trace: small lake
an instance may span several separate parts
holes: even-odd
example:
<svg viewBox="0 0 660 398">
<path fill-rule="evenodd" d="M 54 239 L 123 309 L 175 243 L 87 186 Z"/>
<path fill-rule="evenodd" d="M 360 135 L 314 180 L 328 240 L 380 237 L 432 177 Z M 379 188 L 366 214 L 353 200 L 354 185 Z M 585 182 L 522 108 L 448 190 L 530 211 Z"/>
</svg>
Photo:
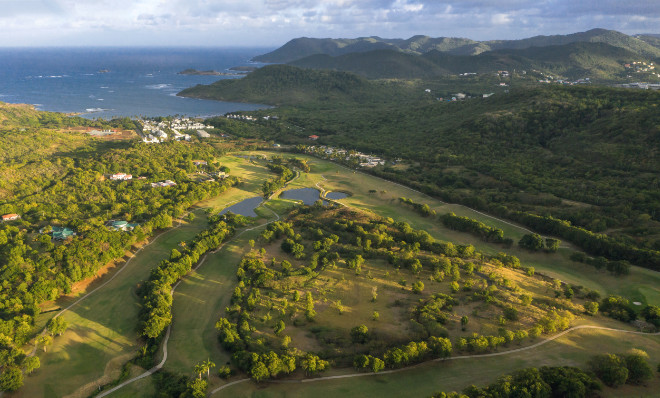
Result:
<svg viewBox="0 0 660 398">
<path fill-rule="evenodd" d="M 328 199 L 334 200 L 338 200 L 346 198 L 349 196 L 347 193 L 341 192 L 331 191 L 326 193 L 325 197 Z"/>
<path fill-rule="evenodd" d="M 283 199 L 289 199 L 298 200 L 302 201 L 305 205 L 312 205 L 318 200 L 320 200 L 320 191 L 315 188 L 301 188 L 299 189 L 293 189 L 287 190 L 281 193 L 279 197 Z"/>
<path fill-rule="evenodd" d="M 256 197 L 248 198 L 244 200 L 226 208 L 221 211 L 220 214 L 224 214 L 230 211 L 235 214 L 237 214 L 249 217 L 258 217 L 254 210 L 262 202 L 263 198 L 258 196 Z"/>
</svg>

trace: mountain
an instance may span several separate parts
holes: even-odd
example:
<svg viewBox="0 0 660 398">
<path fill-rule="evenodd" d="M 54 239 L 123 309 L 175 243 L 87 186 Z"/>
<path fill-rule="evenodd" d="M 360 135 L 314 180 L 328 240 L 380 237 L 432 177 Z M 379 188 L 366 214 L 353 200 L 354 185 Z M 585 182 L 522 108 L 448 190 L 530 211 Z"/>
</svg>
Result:
<svg viewBox="0 0 660 398">
<path fill-rule="evenodd" d="M 419 35 L 406 39 L 385 39 L 377 37 L 365 37 L 353 39 L 332 39 L 328 38 L 322 39 L 308 38 L 304 37 L 291 40 L 283 46 L 269 53 L 254 57 L 253 61 L 271 63 L 286 63 L 312 55 L 321 54 L 336 56 L 353 53 L 387 49 L 391 50 L 421 54 L 432 50 L 447 51 L 478 43 L 470 39 L 456 38 L 434 38 Z"/>
<path fill-rule="evenodd" d="M 338 56 L 353 53 L 387 49 L 412 54 L 423 54 L 434 50 L 459 55 L 477 55 L 489 51 L 507 49 L 524 49 L 532 47 L 541 47 L 553 45 L 564 45 L 577 42 L 583 42 L 604 43 L 631 51 L 648 58 L 660 57 L 660 46 L 653 42 L 653 36 L 634 37 L 616 31 L 603 29 L 593 29 L 588 31 L 564 35 L 539 36 L 518 40 L 501 40 L 479 41 L 463 38 L 449 38 L 445 37 L 433 38 L 426 36 L 414 36 L 408 39 L 385 39 L 377 37 L 371 37 L 351 39 L 317 39 L 304 37 L 291 40 L 283 46 L 269 53 L 254 57 L 254 61 L 270 63 L 286 63 L 298 60 L 312 55 L 321 54 L 332 56 Z"/>
<path fill-rule="evenodd" d="M 380 50 L 346 54 L 336 57 L 320 54 L 293 61 L 290 65 L 306 68 L 323 69 L 352 72 L 371 79 L 393 78 L 410 79 L 423 79 L 467 72 L 486 73 L 501 70 L 523 69 L 528 70 L 535 69 L 545 73 L 572 79 L 587 77 L 601 79 L 612 79 L 624 71 L 624 64 L 640 58 L 636 53 L 604 43 L 594 42 L 577 42 L 569 44 L 519 49 L 504 49 L 485 52 L 475 56 L 455 55 L 435 49 L 420 55 L 391 50 Z"/>
</svg>

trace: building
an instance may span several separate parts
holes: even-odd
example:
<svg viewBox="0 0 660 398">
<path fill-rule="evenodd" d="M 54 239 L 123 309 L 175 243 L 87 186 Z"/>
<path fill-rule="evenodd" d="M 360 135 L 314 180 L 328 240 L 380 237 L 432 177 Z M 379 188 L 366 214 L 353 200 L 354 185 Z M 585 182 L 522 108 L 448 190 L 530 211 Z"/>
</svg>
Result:
<svg viewBox="0 0 660 398">
<path fill-rule="evenodd" d="M 152 188 L 153 187 L 166 187 L 178 185 L 176 183 L 170 180 L 164 180 L 166 181 L 151 183 Z"/>
<path fill-rule="evenodd" d="M 206 166 L 208 164 L 207 161 L 199 160 L 193 160 L 192 162 L 195 166 L 199 166 L 201 165 Z"/>
<path fill-rule="evenodd" d="M 317 135 L 310 135 L 308 138 L 311 140 L 318 140 L 319 136 Z"/>
<path fill-rule="evenodd" d="M 13 213 L 9 214 L 7 214 L 2 216 L 2 221 L 5 222 L 6 222 L 19 219 L 20 217 L 20 215 Z"/>
<path fill-rule="evenodd" d="M 202 138 L 210 138 L 210 134 L 207 132 L 203 130 L 197 130 L 196 132 L 199 137 Z"/>
<path fill-rule="evenodd" d="M 114 174 L 110 176 L 110 179 L 113 180 L 130 180 L 132 179 L 132 175 L 131 174 L 119 173 L 118 174 Z"/>
</svg>

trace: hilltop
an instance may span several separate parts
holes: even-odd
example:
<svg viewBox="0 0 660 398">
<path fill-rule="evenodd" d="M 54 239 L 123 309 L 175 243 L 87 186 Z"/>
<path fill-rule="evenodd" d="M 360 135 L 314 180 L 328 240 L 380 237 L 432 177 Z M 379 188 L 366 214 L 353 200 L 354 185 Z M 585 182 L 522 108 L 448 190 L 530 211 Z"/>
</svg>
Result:
<svg viewBox="0 0 660 398">
<path fill-rule="evenodd" d="M 289 63 L 298 67 L 318 69 L 327 69 L 352 72 L 371 79 L 391 78 L 408 79 L 422 79 L 437 78 L 451 74 L 472 73 L 488 73 L 500 70 L 535 70 L 569 79 L 578 79 L 587 77 L 601 79 L 619 79 L 626 71 L 624 65 L 640 58 L 638 54 L 623 48 L 604 43 L 592 42 L 578 42 L 568 44 L 543 47 L 533 47 L 522 49 L 504 49 L 485 52 L 478 55 L 455 55 L 435 49 L 421 55 L 389 50 L 376 50 L 368 52 L 349 53 L 335 57 L 323 54 L 312 55 Z"/>
<path fill-rule="evenodd" d="M 644 57 L 651 58 L 660 57 L 660 45 L 651 35 L 643 35 L 639 37 L 630 36 L 617 31 L 602 29 L 592 29 L 592 30 L 565 35 L 538 36 L 519 40 L 501 40 L 477 41 L 465 38 L 450 38 L 446 37 L 432 38 L 428 36 L 419 35 L 406 39 L 385 39 L 377 37 L 366 37 L 351 39 L 333 39 L 329 38 L 319 39 L 306 37 L 294 39 L 274 51 L 253 58 L 254 61 L 272 63 L 286 63 L 298 60 L 312 55 L 321 54 L 336 56 L 352 53 L 365 52 L 385 49 L 419 55 L 434 51 L 444 52 L 455 55 L 476 55 L 490 51 L 506 49 L 524 49 L 532 47 L 542 47 L 582 42 L 606 43 L 612 46 L 626 49 Z"/>
</svg>

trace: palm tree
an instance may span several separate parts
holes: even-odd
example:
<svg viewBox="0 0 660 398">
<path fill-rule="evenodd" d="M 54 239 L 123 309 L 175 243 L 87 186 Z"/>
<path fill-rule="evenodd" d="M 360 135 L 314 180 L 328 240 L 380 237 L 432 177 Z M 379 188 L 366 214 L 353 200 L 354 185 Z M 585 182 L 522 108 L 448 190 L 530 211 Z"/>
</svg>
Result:
<svg viewBox="0 0 660 398">
<path fill-rule="evenodd" d="M 206 368 L 207 376 L 207 380 L 210 376 L 210 369 L 215 367 L 216 366 L 215 363 L 214 363 L 207 358 L 207 360 L 202 362 L 202 365 Z"/>
<path fill-rule="evenodd" d="M 201 381 L 201 375 L 204 371 L 208 370 L 206 369 L 202 361 L 202 363 L 199 363 L 194 366 L 194 372 L 196 375 L 197 373 L 199 378 Z"/>
</svg>

